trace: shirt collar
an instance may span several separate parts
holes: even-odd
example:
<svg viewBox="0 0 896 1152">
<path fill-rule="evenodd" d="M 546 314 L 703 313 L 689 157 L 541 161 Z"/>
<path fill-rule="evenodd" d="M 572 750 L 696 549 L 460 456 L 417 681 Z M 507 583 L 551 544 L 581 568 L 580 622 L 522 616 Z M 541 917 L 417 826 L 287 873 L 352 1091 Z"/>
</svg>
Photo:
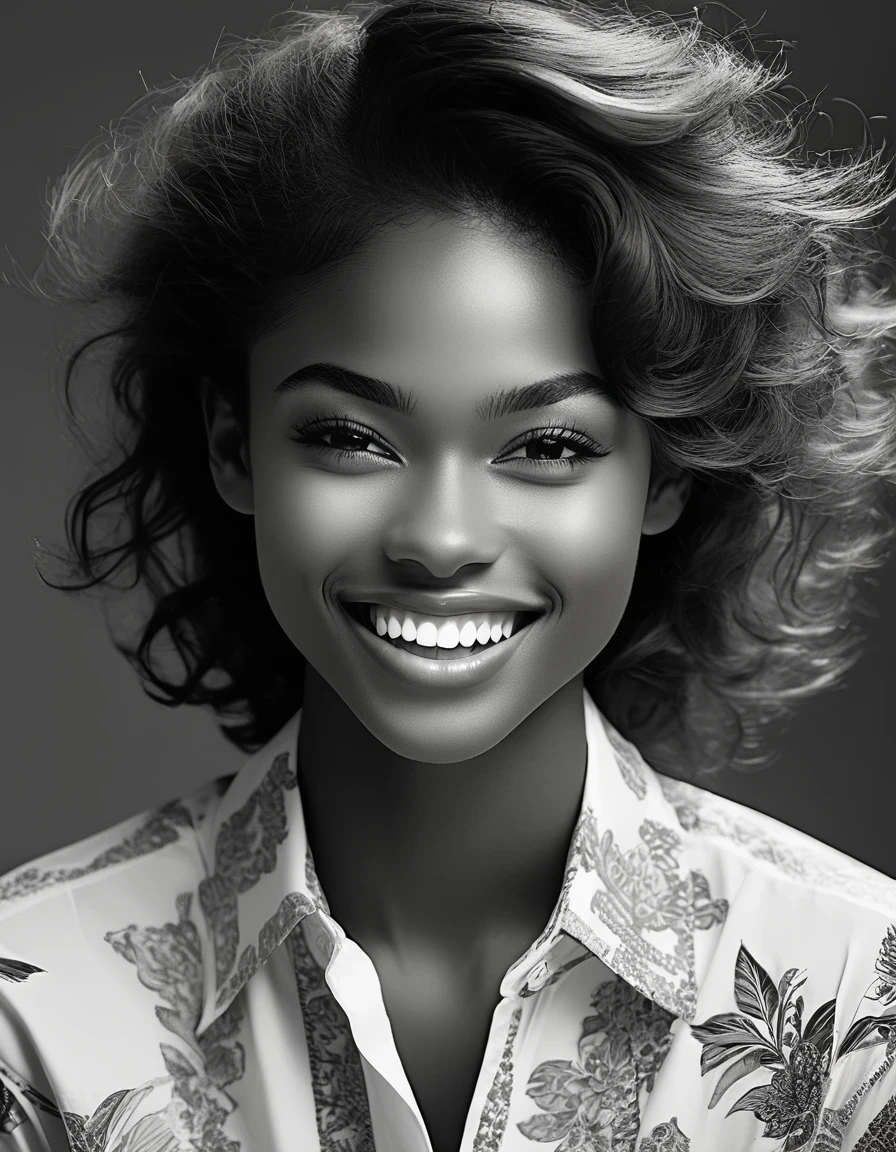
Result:
<svg viewBox="0 0 896 1152">
<path fill-rule="evenodd" d="M 562 972 L 592 955 L 648 998 L 680 1018 L 693 1019 L 698 988 L 695 967 L 695 933 L 720 926 L 728 909 L 725 900 L 711 899 L 708 884 L 694 855 L 697 847 L 683 829 L 655 774 L 635 748 L 614 729 L 585 689 L 583 693 L 587 748 L 586 776 L 580 813 L 571 841 L 562 889 L 544 932 L 506 974 L 501 994 L 528 996 L 556 980 Z M 199 833 L 208 873 L 196 890 L 192 917 L 201 923 L 204 987 L 197 1037 L 218 1019 L 255 972 L 302 918 L 318 912 L 329 933 L 326 956 L 339 946 L 339 934 L 313 868 L 297 781 L 296 755 L 301 708 L 264 747 L 252 755 L 228 785 L 208 823 Z"/>
</svg>

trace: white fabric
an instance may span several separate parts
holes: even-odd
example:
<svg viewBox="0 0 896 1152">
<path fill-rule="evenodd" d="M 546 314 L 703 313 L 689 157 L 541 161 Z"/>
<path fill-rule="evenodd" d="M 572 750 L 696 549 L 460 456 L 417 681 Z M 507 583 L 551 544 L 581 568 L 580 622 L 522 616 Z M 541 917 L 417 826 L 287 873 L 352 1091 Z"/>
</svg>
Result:
<svg viewBox="0 0 896 1152">
<path fill-rule="evenodd" d="M 586 692 L 587 771 L 581 814 L 571 843 L 564 885 L 546 929 L 504 976 L 459 1152 L 793 1152 L 894 1152 L 896 1137 L 896 882 L 763 815 L 693 786 L 658 775 L 612 727 Z M 32 1152 L 433 1152 L 394 1041 L 374 964 L 331 917 L 308 848 L 295 770 L 301 710 L 233 777 L 217 777 L 192 794 L 33 861 L 0 878 L 0 1151 Z"/>
</svg>

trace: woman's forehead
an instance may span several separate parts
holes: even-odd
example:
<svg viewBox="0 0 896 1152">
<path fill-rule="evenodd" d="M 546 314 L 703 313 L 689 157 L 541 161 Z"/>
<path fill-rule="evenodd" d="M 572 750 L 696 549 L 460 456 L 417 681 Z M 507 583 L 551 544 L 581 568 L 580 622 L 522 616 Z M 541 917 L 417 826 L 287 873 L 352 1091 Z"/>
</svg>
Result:
<svg viewBox="0 0 896 1152">
<path fill-rule="evenodd" d="M 271 302 L 280 327 L 258 342 L 268 349 L 325 338 L 376 354 L 378 350 L 418 347 L 435 354 L 464 357 L 459 341 L 479 360 L 491 349 L 505 357 L 508 343 L 525 350 L 543 346 L 553 354 L 581 344 L 587 332 L 588 296 L 550 255 L 506 231 L 484 221 L 478 225 L 433 217 L 410 226 L 390 227 L 342 262 L 293 283 Z"/>
</svg>

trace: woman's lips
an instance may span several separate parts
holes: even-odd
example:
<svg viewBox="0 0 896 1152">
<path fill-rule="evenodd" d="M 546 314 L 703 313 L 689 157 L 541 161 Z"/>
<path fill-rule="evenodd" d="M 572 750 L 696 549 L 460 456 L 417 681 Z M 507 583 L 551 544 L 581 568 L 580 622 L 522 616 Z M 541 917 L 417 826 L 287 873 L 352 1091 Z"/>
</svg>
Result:
<svg viewBox="0 0 896 1152">
<path fill-rule="evenodd" d="M 513 659 L 518 650 L 526 647 L 529 637 L 529 623 L 545 614 L 537 611 L 515 621 L 516 629 L 509 638 L 491 644 L 482 650 L 462 657 L 453 654 L 448 658 L 433 657 L 429 652 L 425 658 L 417 658 L 416 654 L 402 650 L 378 636 L 375 630 L 370 628 L 369 603 L 367 607 L 367 623 L 362 623 L 358 616 L 359 605 L 340 599 L 339 606 L 348 618 L 348 626 L 357 632 L 357 641 L 387 678 L 382 686 L 384 691 L 392 690 L 396 682 L 422 692 L 436 691 L 448 694 L 477 690 L 498 675 Z"/>
</svg>

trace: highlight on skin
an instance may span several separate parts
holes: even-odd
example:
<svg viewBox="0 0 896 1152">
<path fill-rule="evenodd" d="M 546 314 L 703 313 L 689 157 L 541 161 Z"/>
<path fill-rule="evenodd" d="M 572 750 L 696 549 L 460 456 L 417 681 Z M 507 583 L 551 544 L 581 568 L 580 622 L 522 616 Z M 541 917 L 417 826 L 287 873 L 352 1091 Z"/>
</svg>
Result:
<svg viewBox="0 0 896 1152">
<path fill-rule="evenodd" d="M 804 134 L 813 117 L 784 98 L 784 63 L 758 57 L 745 31 L 721 36 L 692 16 L 637 15 L 618 5 L 516 0 L 403 0 L 290 13 L 264 37 L 226 44 L 199 73 L 147 94 L 71 164 L 49 196 L 46 258 L 25 290 L 55 303 L 107 305 L 113 312 L 68 356 L 66 400 L 75 368 L 94 343 L 115 341 L 107 385 L 129 432 L 73 498 L 68 513 L 70 591 L 111 589 L 122 570 L 149 597 L 149 615 L 118 642 L 155 700 L 211 707 L 231 743 L 248 752 L 264 744 L 302 702 L 303 658 L 277 625 L 259 581 L 250 521 L 223 505 L 209 475 L 197 380 L 210 375 L 246 421 L 245 366 L 252 346 L 279 319 L 270 305 L 294 279 L 333 266 L 408 211 L 477 212 L 513 228 L 517 236 L 548 251 L 591 293 L 592 344 L 622 403 L 648 425 L 655 460 L 694 478 L 687 506 L 673 529 L 644 539 L 628 605 L 616 633 L 587 669 L 585 684 L 606 716 L 658 768 L 680 774 L 765 762 L 763 726 L 837 683 L 860 655 L 863 636 L 855 621 L 864 573 L 884 562 L 896 528 L 891 493 L 896 467 L 894 264 L 883 255 L 874 224 L 896 196 L 890 164 L 870 146 L 838 163 L 804 154 Z M 172 643 L 183 675 L 166 671 L 154 646 Z M 116 513 L 116 538 L 99 534 L 109 509 Z"/>
</svg>

